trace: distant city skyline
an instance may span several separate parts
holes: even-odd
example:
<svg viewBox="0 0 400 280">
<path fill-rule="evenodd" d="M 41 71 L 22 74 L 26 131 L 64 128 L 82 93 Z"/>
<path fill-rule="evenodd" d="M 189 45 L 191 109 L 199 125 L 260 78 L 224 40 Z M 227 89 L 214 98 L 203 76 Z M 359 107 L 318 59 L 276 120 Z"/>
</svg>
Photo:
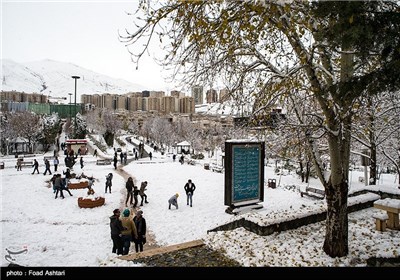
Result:
<svg viewBox="0 0 400 280">
<path fill-rule="evenodd" d="M 134 13 L 139 1 L 119 1 L 115 2 L 83 1 L 42 2 L 34 0 L 22 2 L 18 1 L 7 0 L 1 2 L 2 34 L 1 43 L 2 53 L 0 58 L 22 63 L 47 59 L 72 63 L 96 72 L 116 78 L 124 79 L 130 82 L 140 84 L 152 90 L 160 90 L 168 92 L 175 89 L 177 85 L 168 83 L 163 79 L 168 74 L 147 55 L 143 56 L 137 71 L 136 66 L 132 61 L 129 53 L 124 44 L 119 41 L 118 32 L 124 34 L 125 30 L 134 31 L 134 25 L 131 18 L 126 12 Z M 162 51 L 158 46 L 152 46 L 149 54 L 159 56 Z"/>
</svg>

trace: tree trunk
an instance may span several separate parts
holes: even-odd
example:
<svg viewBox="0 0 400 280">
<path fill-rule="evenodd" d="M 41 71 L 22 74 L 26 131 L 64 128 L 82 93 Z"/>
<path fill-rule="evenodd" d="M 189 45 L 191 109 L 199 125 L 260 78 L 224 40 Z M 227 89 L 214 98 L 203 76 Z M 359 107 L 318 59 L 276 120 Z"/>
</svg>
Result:
<svg viewBox="0 0 400 280">
<path fill-rule="evenodd" d="M 371 146 L 370 153 L 371 151 L 370 162 L 370 174 L 369 185 L 376 185 L 377 177 L 377 173 L 376 154 L 376 146 L 374 141 L 372 144 L 371 142 Z"/>
<path fill-rule="evenodd" d="M 299 162 L 300 170 L 300 174 L 302 182 L 303 183 L 305 179 L 304 176 L 304 169 L 303 164 L 301 159 Z"/>
<path fill-rule="evenodd" d="M 376 185 L 377 173 L 376 151 L 375 132 L 375 115 L 373 103 L 371 96 L 368 99 L 368 107 L 370 108 L 369 117 L 368 115 L 369 121 L 369 139 L 371 147 L 370 148 L 370 177 L 368 185 Z"/>
<path fill-rule="evenodd" d="M 308 183 L 309 181 L 310 173 L 311 165 L 309 161 L 307 161 L 306 164 L 306 168 L 305 179 L 305 183 Z"/>
<path fill-rule="evenodd" d="M 329 181 L 328 186 L 326 190 L 327 210 L 326 228 L 324 245 L 323 246 L 324 251 L 331 257 L 340 257 L 348 255 L 348 227 L 347 204 L 347 193 L 348 185 L 346 182 L 342 182 L 338 185 L 332 185 L 331 181 Z"/>
</svg>

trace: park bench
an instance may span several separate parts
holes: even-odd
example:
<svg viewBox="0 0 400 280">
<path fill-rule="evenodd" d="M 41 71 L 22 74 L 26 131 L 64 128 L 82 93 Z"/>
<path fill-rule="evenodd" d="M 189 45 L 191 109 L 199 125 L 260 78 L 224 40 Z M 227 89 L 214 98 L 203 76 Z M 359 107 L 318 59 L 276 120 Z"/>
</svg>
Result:
<svg viewBox="0 0 400 280">
<path fill-rule="evenodd" d="M 385 213 L 379 212 L 381 213 L 376 213 L 371 217 L 375 218 L 376 222 L 376 230 L 381 231 L 385 231 L 386 229 L 386 221 L 388 220 L 388 216 L 387 213 Z"/>
<path fill-rule="evenodd" d="M 21 161 L 21 167 L 33 167 L 33 163 L 34 165 L 33 161 Z M 17 165 L 14 166 L 17 167 Z"/>
<path fill-rule="evenodd" d="M 186 158 L 184 158 L 184 162 L 185 162 L 190 165 L 195 165 L 196 163 L 196 161 L 192 159 Z"/>
<path fill-rule="evenodd" d="M 324 199 L 325 195 L 325 191 L 324 190 L 311 187 L 306 187 L 306 190 L 304 191 L 300 191 L 301 196 L 302 198 L 304 194 L 305 195 L 313 197 L 320 199 Z"/>
<path fill-rule="evenodd" d="M 217 172 L 222 173 L 223 171 L 223 167 L 219 165 L 215 164 L 213 164 L 211 165 L 211 169 L 213 172 Z"/>
<path fill-rule="evenodd" d="M 44 156 L 44 162 L 46 159 L 50 161 L 54 160 L 54 156 Z"/>
<path fill-rule="evenodd" d="M 17 157 L 21 159 L 35 157 L 37 156 L 34 154 L 21 154 L 17 156 L 16 155 L 16 159 Z"/>
<path fill-rule="evenodd" d="M 99 159 L 96 161 L 96 165 L 111 165 L 112 163 L 111 159 Z"/>
<path fill-rule="evenodd" d="M 386 211 L 387 216 L 386 227 L 390 229 L 396 230 L 400 229 L 399 221 L 400 205 L 400 200 L 398 199 L 386 198 L 384 199 L 380 199 L 374 202 L 374 208 L 377 208 Z M 383 224 L 383 218 L 382 220 L 381 218 L 382 222 Z M 384 217 L 383 214 L 382 217 Z M 376 214 L 375 217 L 376 219 Z"/>
</svg>

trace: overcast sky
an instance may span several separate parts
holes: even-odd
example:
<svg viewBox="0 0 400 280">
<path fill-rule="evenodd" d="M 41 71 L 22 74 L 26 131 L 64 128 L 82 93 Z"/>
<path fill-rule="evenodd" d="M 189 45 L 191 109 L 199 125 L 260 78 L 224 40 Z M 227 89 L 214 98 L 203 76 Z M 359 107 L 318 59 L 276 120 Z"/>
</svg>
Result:
<svg viewBox="0 0 400 280">
<path fill-rule="evenodd" d="M 69 62 L 96 72 L 140 84 L 155 90 L 171 90 L 173 86 L 165 82 L 162 76 L 166 76 L 151 58 L 147 57 L 141 62 L 137 71 L 124 44 L 119 41 L 118 30 L 123 34 L 125 27 L 132 32 L 134 27 L 131 16 L 126 15 L 127 10 L 133 14 L 139 0 L 123 1 L 41 1 L 33 0 L 29 1 L 1 0 L 1 58 L 10 59 L 16 62 L 26 62 L 49 59 L 65 62 Z M 150 54 L 159 53 L 155 46 Z"/>
</svg>

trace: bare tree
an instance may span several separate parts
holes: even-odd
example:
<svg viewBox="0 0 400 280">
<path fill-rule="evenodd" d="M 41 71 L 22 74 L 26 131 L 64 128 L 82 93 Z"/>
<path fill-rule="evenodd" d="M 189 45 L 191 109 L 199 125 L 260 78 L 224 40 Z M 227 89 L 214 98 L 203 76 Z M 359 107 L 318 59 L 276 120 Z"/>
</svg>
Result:
<svg viewBox="0 0 400 280">
<path fill-rule="evenodd" d="M 28 111 L 19 112 L 11 113 L 7 115 L 7 120 L 4 131 L 8 136 L 10 140 L 17 137 L 22 137 L 28 140 L 28 146 L 30 150 L 28 151 L 33 152 L 33 144 L 38 138 L 42 129 L 42 122 L 40 116 L 37 115 Z"/>
</svg>

